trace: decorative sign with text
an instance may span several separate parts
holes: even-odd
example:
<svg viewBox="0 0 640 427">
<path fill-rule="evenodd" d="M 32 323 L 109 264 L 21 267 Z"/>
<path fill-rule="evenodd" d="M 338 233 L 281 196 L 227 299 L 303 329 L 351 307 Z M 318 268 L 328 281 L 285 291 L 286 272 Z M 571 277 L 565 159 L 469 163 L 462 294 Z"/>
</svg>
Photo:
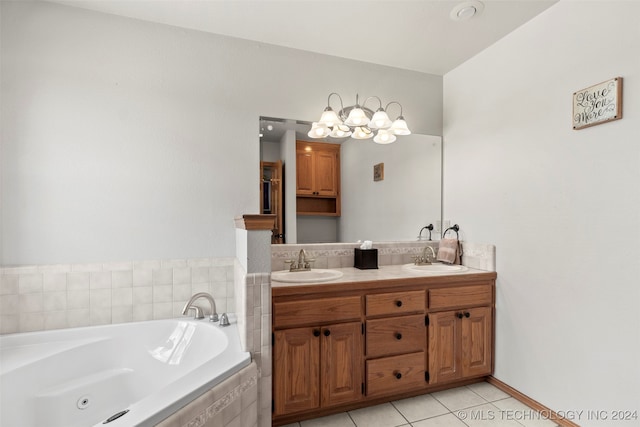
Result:
<svg viewBox="0 0 640 427">
<path fill-rule="evenodd" d="M 611 121 L 617 120 L 622 118 L 622 77 L 617 77 L 598 84 L 578 91 L 573 94 L 573 129 L 577 130 Z"/>
</svg>

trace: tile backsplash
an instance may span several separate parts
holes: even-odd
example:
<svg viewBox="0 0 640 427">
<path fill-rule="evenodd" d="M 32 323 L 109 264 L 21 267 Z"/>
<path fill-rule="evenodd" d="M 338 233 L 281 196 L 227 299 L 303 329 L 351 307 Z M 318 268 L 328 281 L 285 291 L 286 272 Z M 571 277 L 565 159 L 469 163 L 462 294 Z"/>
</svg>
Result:
<svg viewBox="0 0 640 427">
<path fill-rule="evenodd" d="M 234 310 L 234 258 L 200 258 L 192 259 L 154 260 L 126 262 L 82 264 L 44 265 L 0 268 L 0 334 L 12 333 L 170 318 L 180 316 L 183 306 L 192 295 L 198 292 L 207 292 L 214 296 L 218 313 Z M 199 305 L 208 310 L 208 302 L 200 301 Z"/>
<path fill-rule="evenodd" d="M 284 270 L 288 268 L 287 260 L 297 259 L 300 249 L 304 249 L 308 257 L 315 260 L 312 265 L 313 268 L 345 268 L 354 266 L 354 248 L 359 247 L 357 243 L 326 243 L 324 244 L 294 244 L 272 245 L 272 271 Z M 421 255 L 425 246 L 431 246 L 436 252 L 440 241 L 422 241 L 374 242 L 373 247 L 378 249 L 378 266 L 404 264 L 413 262 L 416 255 Z M 490 271 L 495 271 L 495 245 L 479 244 L 461 241 L 463 251 L 462 264 L 472 268 Z"/>
</svg>

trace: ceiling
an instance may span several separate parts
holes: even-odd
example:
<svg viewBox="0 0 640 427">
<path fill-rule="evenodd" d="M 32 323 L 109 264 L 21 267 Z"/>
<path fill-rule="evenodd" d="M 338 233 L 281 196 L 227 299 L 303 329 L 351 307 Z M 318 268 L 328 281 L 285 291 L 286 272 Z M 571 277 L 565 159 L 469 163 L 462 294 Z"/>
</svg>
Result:
<svg viewBox="0 0 640 427">
<path fill-rule="evenodd" d="M 291 0 L 283 1 L 259 0 L 50 0 L 59 3 L 118 15 L 308 51 L 437 75 L 445 74 L 551 6 L 559 0 L 484 0 L 479 5 L 477 0 Z M 451 11 L 462 3 L 472 3 L 479 12 L 470 19 L 457 21 L 450 18 Z"/>
</svg>

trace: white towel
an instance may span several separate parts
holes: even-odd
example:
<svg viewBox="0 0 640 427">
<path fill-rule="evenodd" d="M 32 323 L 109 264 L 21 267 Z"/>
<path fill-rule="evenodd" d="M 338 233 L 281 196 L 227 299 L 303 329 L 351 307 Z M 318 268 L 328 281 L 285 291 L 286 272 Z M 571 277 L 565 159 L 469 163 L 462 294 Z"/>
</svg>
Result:
<svg viewBox="0 0 640 427">
<path fill-rule="evenodd" d="M 460 264 L 460 255 L 461 251 L 459 245 L 459 239 L 441 239 L 439 245 L 437 256 L 437 260 L 449 264 Z"/>
</svg>

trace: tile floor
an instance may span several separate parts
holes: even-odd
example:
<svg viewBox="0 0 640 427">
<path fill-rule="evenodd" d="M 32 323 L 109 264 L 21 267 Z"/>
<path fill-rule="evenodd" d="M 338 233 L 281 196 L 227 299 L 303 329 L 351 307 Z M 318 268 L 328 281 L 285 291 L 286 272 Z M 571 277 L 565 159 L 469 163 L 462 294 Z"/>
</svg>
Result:
<svg viewBox="0 0 640 427">
<path fill-rule="evenodd" d="M 543 414 L 531 409 L 489 383 L 484 382 L 374 406 L 291 424 L 284 427 L 524 427 L 552 427 L 557 425 Z"/>
</svg>

